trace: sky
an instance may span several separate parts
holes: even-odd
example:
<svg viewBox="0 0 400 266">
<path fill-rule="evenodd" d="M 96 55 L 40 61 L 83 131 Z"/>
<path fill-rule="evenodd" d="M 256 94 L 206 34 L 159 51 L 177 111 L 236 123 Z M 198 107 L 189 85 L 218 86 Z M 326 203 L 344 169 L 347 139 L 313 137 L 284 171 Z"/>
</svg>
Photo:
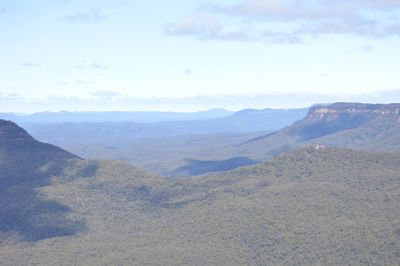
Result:
<svg viewBox="0 0 400 266">
<path fill-rule="evenodd" d="M 219 107 L 235 110 L 246 108 L 282 108 L 303 107 L 319 102 L 345 101 L 384 102 L 400 102 L 400 0 L 280 0 L 171 0 L 167 1 L 105 0 L 0 0 L 0 112 L 75 111 L 136 110 L 193 111 Z"/>
</svg>

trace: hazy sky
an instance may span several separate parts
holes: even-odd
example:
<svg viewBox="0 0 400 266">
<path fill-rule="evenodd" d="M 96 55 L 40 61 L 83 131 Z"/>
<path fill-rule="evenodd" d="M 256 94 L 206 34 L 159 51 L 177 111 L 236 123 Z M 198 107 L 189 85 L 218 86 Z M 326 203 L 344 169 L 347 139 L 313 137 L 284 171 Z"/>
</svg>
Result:
<svg viewBox="0 0 400 266">
<path fill-rule="evenodd" d="M 400 0 L 281 0 L 191 0 L 147 1 L 107 0 L 0 0 L 0 111 L 36 111 L 65 109 L 78 110 L 129 110 L 144 109 L 183 110 L 208 108 L 207 99 L 218 99 L 218 107 L 239 108 L 240 97 L 247 97 L 249 107 L 259 107 L 258 98 L 281 95 L 267 104 L 289 107 L 308 103 L 314 100 L 298 102 L 292 99 L 285 102 L 283 95 L 334 95 L 340 100 L 340 95 L 377 95 L 377 91 L 385 95 L 400 96 L 395 91 L 400 89 Z M 392 98 L 393 103 L 400 98 Z M 197 106 L 190 102 L 197 101 Z"/>
</svg>

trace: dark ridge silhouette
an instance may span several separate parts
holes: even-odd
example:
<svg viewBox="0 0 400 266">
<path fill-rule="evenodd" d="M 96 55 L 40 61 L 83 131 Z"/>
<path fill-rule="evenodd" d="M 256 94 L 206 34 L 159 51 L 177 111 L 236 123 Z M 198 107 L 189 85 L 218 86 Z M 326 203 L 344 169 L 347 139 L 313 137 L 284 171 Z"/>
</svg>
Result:
<svg viewBox="0 0 400 266">
<path fill-rule="evenodd" d="M 11 233 L 18 233 L 19 237 L 27 241 L 35 241 L 55 237 L 72 235 L 85 228 L 84 221 L 74 221 L 67 218 L 67 214 L 71 211 L 68 207 L 53 200 L 46 199 L 40 194 L 39 189 L 51 184 L 50 179 L 55 176 L 60 176 L 66 166 L 72 160 L 80 160 L 80 158 L 70 153 L 52 145 L 41 143 L 32 138 L 27 132 L 11 121 L 0 120 L 0 230 L 0 240 Z"/>
</svg>

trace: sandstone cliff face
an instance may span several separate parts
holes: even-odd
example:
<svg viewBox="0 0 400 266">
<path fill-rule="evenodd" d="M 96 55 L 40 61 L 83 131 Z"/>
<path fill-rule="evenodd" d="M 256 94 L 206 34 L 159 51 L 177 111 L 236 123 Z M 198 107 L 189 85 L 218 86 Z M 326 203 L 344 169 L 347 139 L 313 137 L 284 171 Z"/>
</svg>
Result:
<svg viewBox="0 0 400 266">
<path fill-rule="evenodd" d="M 316 150 L 324 148 L 318 144 L 334 147 L 375 151 L 400 151 L 400 104 L 377 105 L 371 104 L 345 103 L 335 103 L 330 105 L 324 105 L 312 107 L 306 117 L 279 131 L 253 139 L 243 144 L 238 152 L 249 154 L 248 157 L 260 160 L 265 160 L 298 147 L 313 145 Z"/>
<path fill-rule="evenodd" d="M 322 118 L 328 115 L 339 115 L 343 114 L 354 115 L 360 114 L 373 115 L 400 115 L 400 104 L 372 104 L 350 103 L 336 103 L 326 106 L 318 106 L 311 108 L 308 114 L 309 117 L 317 117 Z"/>
</svg>

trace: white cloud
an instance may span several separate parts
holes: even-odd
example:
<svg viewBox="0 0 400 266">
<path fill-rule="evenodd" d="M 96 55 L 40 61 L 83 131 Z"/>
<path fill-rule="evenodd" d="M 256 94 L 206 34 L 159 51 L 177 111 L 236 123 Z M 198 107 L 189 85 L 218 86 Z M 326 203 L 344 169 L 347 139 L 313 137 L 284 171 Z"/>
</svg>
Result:
<svg viewBox="0 0 400 266">
<path fill-rule="evenodd" d="M 214 5 L 210 5 L 207 9 L 212 12 L 217 13 L 224 13 L 228 15 L 245 17 L 247 19 L 251 18 L 256 19 L 260 19 L 270 21 L 282 21 L 307 20 L 341 18 L 341 19 L 357 16 L 357 13 L 350 9 L 346 1 L 317 1 L 295 0 L 278 1 L 276 0 L 247 0 L 230 6 Z"/>
<path fill-rule="evenodd" d="M 95 10 L 91 11 L 85 12 L 78 12 L 74 14 L 69 14 L 71 15 L 64 16 L 64 20 L 68 22 L 75 23 L 95 23 L 104 20 L 106 17 L 99 12 L 101 11 Z"/>
<path fill-rule="evenodd" d="M 35 98 L 28 98 L 17 94 L 5 95 L 0 95 L 0 112 L 22 112 L 55 111 L 65 110 L 74 111 L 184 111 L 196 111 L 214 108 L 224 108 L 232 110 L 238 110 L 248 108 L 301 108 L 310 106 L 317 103 L 348 102 L 383 103 L 391 103 L 400 102 L 400 90 L 394 90 L 363 94 L 341 94 L 295 93 L 281 93 L 257 94 L 201 96 L 182 98 L 136 98 L 123 95 L 110 91 L 96 91 L 91 93 L 87 97 L 65 96 L 49 96 L 43 99 Z"/>
<path fill-rule="evenodd" d="M 394 36 L 400 36 L 400 0 L 383 0 L 379 1 L 369 0 L 344 0 L 340 1 L 332 0 L 244 0 L 231 5 L 211 4 L 203 5 L 199 10 L 205 14 L 200 18 L 207 18 L 206 20 L 196 17 L 188 17 L 184 20 L 179 20 L 173 24 L 173 31 L 167 29 L 167 33 L 182 33 L 177 35 L 191 35 L 203 39 L 251 41 L 263 41 L 269 43 L 297 43 L 307 36 L 317 36 L 329 34 L 353 35 L 371 38 L 382 38 Z M 240 29 L 228 32 L 223 29 L 236 24 L 238 19 L 246 30 Z M 224 25 L 216 22 L 220 16 L 224 16 L 224 21 L 229 21 Z M 204 21 L 213 21 L 212 26 Z M 252 29 L 250 34 L 248 29 Z"/>
<path fill-rule="evenodd" d="M 88 62 L 86 60 L 82 60 L 80 64 L 76 66 L 76 68 L 81 69 L 86 69 L 101 70 L 105 70 L 109 68 L 109 66 L 104 65 L 97 62 L 96 61 Z"/>
<path fill-rule="evenodd" d="M 266 31 L 264 34 L 264 38 L 267 43 L 277 44 L 292 43 L 300 43 L 303 41 L 302 40 L 298 35 L 289 33 L 277 32 L 270 31 Z"/>
<path fill-rule="evenodd" d="M 117 98 L 121 96 L 120 94 L 113 91 L 92 91 L 94 92 L 90 92 L 90 96 L 91 96 L 103 99 L 113 99 Z"/>
<path fill-rule="evenodd" d="M 268 43 L 298 43 L 302 40 L 293 34 L 286 34 L 278 32 L 267 31 L 263 32 L 256 32 L 249 28 L 233 30 L 225 30 L 214 16 L 194 15 L 178 19 L 178 20 L 170 24 L 165 28 L 165 32 L 170 35 L 190 36 L 194 36 L 201 40 L 237 41 L 264 41 Z"/>
<path fill-rule="evenodd" d="M 25 67 L 36 68 L 40 67 L 41 65 L 41 64 L 37 62 L 26 61 L 22 63 L 21 62 L 21 66 Z"/>
<path fill-rule="evenodd" d="M 375 48 L 371 45 L 365 44 L 367 45 L 362 45 L 361 48 L 362 51 L 369 52 L 373 50 Z"/>
<path fill-rule="evenodd" d="M 204 15 L 196 14 L 197 15 L 188 16 L 180 18 L 173 23 L 169 24 L 165 29 L 168 34 L 175 35 L 195 35 L 205 37 L 211 37 L 217 34 L 221 30 L 221 26 L 217 20 L 213 17 L 208 15 Z"/>
<path fill-rule="evenodd" d="M 194 71 L 190 68 L 187 68 L 183 70 L 183 74 L 186 76 L 190 76 L 193 72 Z"/>
</svg>

